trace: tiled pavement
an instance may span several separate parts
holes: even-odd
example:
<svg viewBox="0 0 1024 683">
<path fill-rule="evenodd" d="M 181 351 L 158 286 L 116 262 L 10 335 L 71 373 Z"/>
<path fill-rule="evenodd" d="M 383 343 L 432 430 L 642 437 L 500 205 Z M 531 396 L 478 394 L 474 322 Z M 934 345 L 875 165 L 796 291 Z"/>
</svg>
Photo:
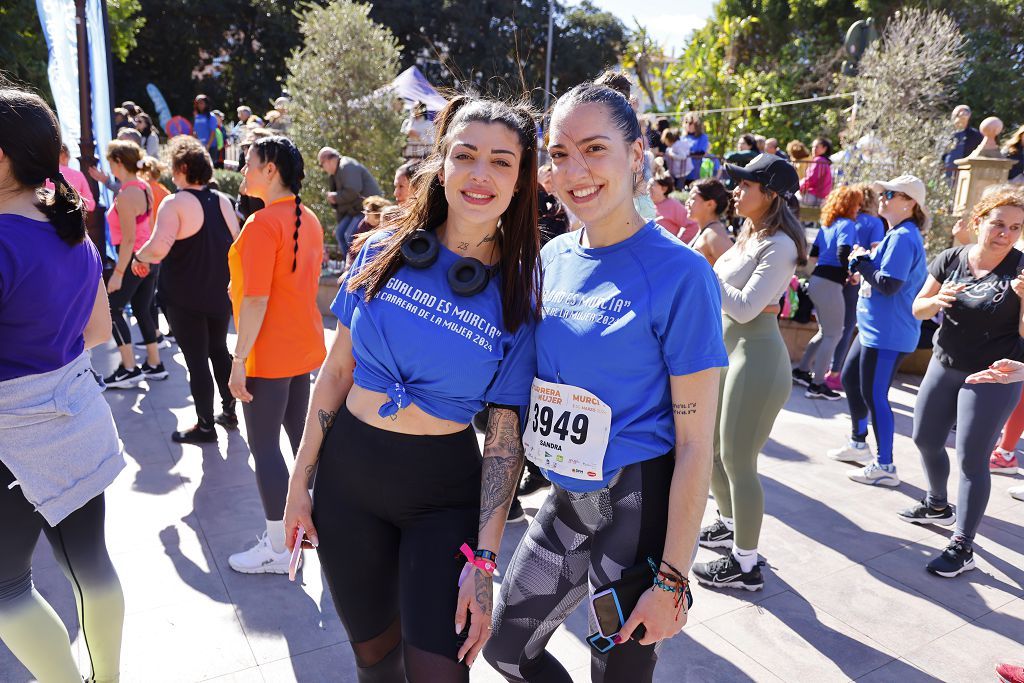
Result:
<svg viewBox="0 0 1024 683">
<path fill-rule="evenodd" d="M 897 416 L 896 461 L 905 483 L 895 490 L 874 489 L 851 483 L 843 475 L 848 466 L 825 460 L 823 452 L 844 440 L 848 427 L 844 402 L 809 401 L 795 389 L 759 462 L 767 504 L 760 550 L 768 566 L 765 589 L 758 593 L 714 592 L 695 587 L 695 604 L 685 631 L 663 647 L 656 681 L 994 681 L 993 664 L 1002 657 L 1024 657 L 1024 506 L 1005 494 L 1017 477 L 994 476 L 992 498 L 977 543 L 978 569 L 951 581 L 933 577 L 922 570 L 927 559 L 948 540 L 949 530 L 901 524 L 893 512 L 921 497 L 924 480 L 909 434 L 917 380 L 901 376 L 893 394 Z M 164 351 L 172 378 L 143 390 L 107 392 L 126 447 L 129 465 L 108 493 L 107 538 L 127 599 L 122 682 L 223 682 L 356 681 L 354 663 L 346 638 L 323 584 L 315 554 L 308 552 L 300 586 L 280 576 L 243 576 L 228 570 L 226 557 L 254 540 L 263 517 L 243 432 L 221 433 L 219 444 L 201 447 L 172 445 L 168 433 L 193 421 L 181 354 Z M 79 655 L 84 656 L 71 592 L 44 539 L 36 552 L 35 583 L 64 619 Z M 551 648 L 578 681 L 589 681 L 585 615 L 578 610 L 553 638 Z M 32 679 L 0 643 L 0 682 L 23 683 Z M 509 527 L 501 554 L 507 559 L 526 528 L 521 524 Z M 480 659 L 473 671 L 473 683 L 497 682 L 501 679 Z M 108 370 L 114 361 L 110 349 L 94 353 L 97 369 Z M 525 500 L 528 515 L 537 511 L 543 492 Z M 699 559 L 712 559 L 715 553 L 701 549 Z M 708 519 L 716 510 L 709 500 Z"/>
</svg>

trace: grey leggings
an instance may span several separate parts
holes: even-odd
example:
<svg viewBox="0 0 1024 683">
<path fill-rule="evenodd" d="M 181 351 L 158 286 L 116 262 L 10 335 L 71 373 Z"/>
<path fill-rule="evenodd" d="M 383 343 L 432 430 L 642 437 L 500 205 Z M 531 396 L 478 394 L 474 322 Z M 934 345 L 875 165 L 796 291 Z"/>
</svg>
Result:
<svg viewBox="0 0 1024 683">
<path fill-rule="evenodd" d="M 927 501 L 934 508 L 944 508 L 947 503 L 947 482 L 950 472 L 950 462 L 944 445 L 950 431 L 956 424 L 956 453 L 961 475 L 957 505 L 957 534 L 972 542 L 984 514 L 990 494 L 991 482 L 989 459 L 1003 425 L 1019 400 L 1022 388 L 1020 384 L 964 384 L 969 373 L 943 366 L 933 357 L 920 387 L 914 418 L 913 439 L 921 454 L 929 485 Z"/>
<path fill-rule="evenodd" d="M 646 561 L 647 556 L 660 560 L 666 534 L 670 486 L 675 456 L 671 453 L 623 468 L 609 486 L 590 493 L 572 493 L 555 484 L 513 556 L 501 586 L 500 597 L 494 612 L 492 637 L 484 649 L 484 657 L 506 680 L 518 683 L 571 683 L 572 679 L 566 670 L 545 648 L 555 629 L 589 596 L 590 589 L 620 578 L 622 570 Z M 591 649 L 591 680 L 595 683 L 650 683 L 657 660 L 657 645 L 642 646 L 632 639 L 602 655 Z M 596 624 L 590 623 L 590 631 L 597 632 Z"/>
<path fill-rule="evenodd" d="M 843 285 L 816 275 L 810 278 L 808 294 L 813 303 L 820 330 L 810 341 L 799 364 L 799 368 L 804 371 L 810 370 L 813 362 L 814 382 L 819 384 L 823 382 L 832 361 L 834 351 L 839 342 L 843 332 L 846 306 L 843 295 Z"/>
<path fill-rule="evenodd" d="M 282 425 L 287 435 L 294 455 L 299 446 L 305 420 L 310 390 L 310 377 L 308 372 L 291 378 L 267 378 L 247 377 L 246 388 L 253 397 L 251 402 L 242 404 L 250 450 L 254 459 L 257 482 L 267 520 L 278 521 L 282 519 L 286 500 L 289 470 L 280 447 L 280 439 Z"/>
</svg>

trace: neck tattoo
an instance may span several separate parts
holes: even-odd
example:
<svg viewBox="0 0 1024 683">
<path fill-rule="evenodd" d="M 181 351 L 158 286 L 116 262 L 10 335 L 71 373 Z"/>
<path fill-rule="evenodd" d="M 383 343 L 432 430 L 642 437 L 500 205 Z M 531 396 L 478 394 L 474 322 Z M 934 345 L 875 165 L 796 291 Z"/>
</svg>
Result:
<svg viewBox="0 0 1024 683">
<path fill-rule="evenodd" d="M 457 248 L 462 251 L 467 251 L 469 247 L 469 243 L 467 242 L 460 242 Z"/>
<path fill-rule="evenodd" d="M 484 236 L 484 237 L 477 245 L 478 247 L 486 243 L 496 241 L 496 234 L 489 234 Z"/>
</svg>

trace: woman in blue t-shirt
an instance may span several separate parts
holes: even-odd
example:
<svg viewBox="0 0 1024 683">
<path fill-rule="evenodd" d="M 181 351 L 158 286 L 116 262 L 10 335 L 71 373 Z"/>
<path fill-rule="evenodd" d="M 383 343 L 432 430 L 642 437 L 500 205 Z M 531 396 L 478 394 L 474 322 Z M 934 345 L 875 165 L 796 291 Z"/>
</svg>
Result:
<svg viewBox="0 0 1024 683">
<path fill-rule="evenodd" d="M 821 225 L 811 250 L 811 257 L 817 256 L 818 261 L 809 282 L 808 294 L 813 304 L 820 330 L 809 342 L 801 360 L 792 373 L 794 381 L 807 387 L 806 398 L 838 400 L 841 396 L 825 384 L 825 377 L 843 330 L 845 311 L 843 288 L 849 276 L 848 259 L 856 240 L 856 224 L 854 220 L 863 200 L 862 192 L 850 186 L 840 186 L 830 193 L 821 210 Z"/>
<path fill-rule="evenodd" d="M 865 465 L 848 473 L 849 479 L 862 484 L 896 486 L 900 483 L 893 461 L 894 417 L 888 397 L 889 390 L 901 361 L 917 347 L 920 336 L 920 321 L 913 316 L 912 301 L 928 276 L 921 230 L 927 229 L 928 215 L 925 206 L 925 183 L 913 176 L 902 176 L 891 181 L 875 184 L 881 193 L 880 215 L 892 226 L 873 254 L 860 242 L 851 254 L 850 269 L 861 277 L 860 293 L 856 308 L 859 335 L 854 341 L 843 368 L 842 383 L 849 405 L 852 425 L 851 438 L 846 446 L 827 452 L 831 459 Z M 878 458 L 873 458 L 866 442 L 869 414 L 876 441 Z"/>
<path fill-rule="evenodd" d="M 553 180 L 558 196 L 584 227 L 553 239 L 543 248 L 544 309 L 536 334 L 538 363 L 523 439 L 527 454 L 552 481 L 551 491 L 507 570 L 495 616 L 495 636 L 484 652 L 489 662 L 510 681 L 568 681 L 566 670 L 543 646 L 554 631 L 588 596 L 588 586 L 598 587 L 626 576 L 635 577 L 642 594 L 637 604 L 623 606 L 622 622 L 616 629 L 592 636 L 592 669 L 596 681 L 651 681 L 656 660 L 656 643 L 677 633 L 685 625 L 687 581 L 710 476 L 719 369 L 727 363 L 721 331 L 721 300 L 717 280 L 706 260 L 653 222 L 643 222 L 632 201 L 643 189 L 644 148 L 638 119 L 622 92 L 587 82 L 563 94 L 552 109 L 549 144 Z"/>
<path fill-rule="evenodd" d="M 490 633 L 493 574 L 506 517 L 523 463 L 518 408 L 527 404 L 536 366 L 533 334 L 540 307 L 536 180 L 537 156 L 534 120 L 526 108 L 464 96 L 454 97 L 436 118 L 437 146 L 417 172 L 415 200 L 363 245 L 332 307 L 339 320 L 336 336 L 314 386 L 302 439 L 291 478 L 285 513 L 286 543 L 292 549 L 299 524 L 318 554 L 339 615 L 348 632 L 362 680 L 468 681 L 469 669 Z M 471 419 L 486 406 L 491 407 L 482 459 Z M 315 468 L 315 507 L 310 499 Z"/>
<path fill-rule="evenodd" d="M 689 153 L 691 164 L 691 169 L 685 179 L 686 186 L 700 178 L 702 164 L 709 151 L 710 145 L 709 139 L 704 131 L 702 121 L 699 115 L 691 112 L 685 115 L 683 122 L 683 130 L 689 145 Z"/>
<path fill-rule="evenodd" d="M 0 540 L 0 639 L 38 681 L 82 681 L 65 625 L 32 583 L 33 552 L 41 533 L 46 535 L 58 564 L 69 578 L 78 605 L 89 681 L 118 681 L 125 598 L 104 541 L 105 491 L 125 465 L 111 411 L 102 396 L 102 379 L 92 368 L 88 351 L 111 338 L 111 321 L 99 254 L 87 236 L 82 199 L 59 170 L 61 135 L 56 116 L 39 96 L 12 88 L 0 88 Z M 54 189 L 43 189 L 48 180 Z"/>
<path fill-rule="evenodd" d="M 209 103 L 206 95 L 200 94 L 194 98 L 194 114 L 192 135 L 198 139 L 208 151 L 212 158 L 217 158 L 217 150 L 216 135 L 218 124 L 217 120 L 209 110 Z"/>
</svg>

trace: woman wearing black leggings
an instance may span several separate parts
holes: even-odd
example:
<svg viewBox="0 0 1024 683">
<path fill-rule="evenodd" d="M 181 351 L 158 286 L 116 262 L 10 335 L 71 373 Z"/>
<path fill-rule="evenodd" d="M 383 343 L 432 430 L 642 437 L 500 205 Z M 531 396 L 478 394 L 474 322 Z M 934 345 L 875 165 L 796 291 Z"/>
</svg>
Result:
<svg viewBox="0 0 1024 683">
<path fill-rule="evenodd" d="M 978 243 L 944 250 L 929 266 L 929 277 L 913 304 L 914 317 L 927 320 L 942 311 L 944 315 L 934 341 L 934 354 L 920 388 L 914 419 L 913 438 L 921 454 L 928 481 L 928 496 L 917 505 L 899 513 L 902 520 L 918 524 L 933 523 L 948 526 L 956 523 L 956 531 L 945 551 L 926 566 L 930 573 L 949 578 L 974 568 L 973 540 L 988 503 L 991 482 L 988 461 L 1002 426 L 1020 398 L 1021 388 L 1018 384 L 966 384 L 966 378 L 1002 358 L 1020 359 L 1024 353 L 1024 320 L 1020 298 L 1024 295 L 1024 255 L 1014 247 L 1024 224 L 1024 191 L 1007 186 L 987 193 L 974 207 L 969 225 L 976 235 Z M 957 508 L 948 503 L 946 486 L 951 468 L 944 444 L 954 423 L 956 427 L 956 453 L 961 476 Z"/>
<path fill-rule="evenodd" d="M 59 170 L 60 132 L 55 115 L 37 95 L 0 87 L 0 295 L 0 540 L 0 638 L 37 681 L 66 683 L 83 681 L 63 622 L 32 584 L 32 555 L 42 531 L 74 592 L 85 646 L 82 661 L 89 682 L 117 682 L 125 599 L 104 542 L 104 490 L 125 466 L 113 418 L 102 396 L 102 381 L 90 365 L 88 350 L 110 339 L 111 324 L 99 253 L 86 236 L 82 200 Z M 42 189 L 48 179 L 54 190 Z"/>
<path fill-rule="evenodd" d="M 227 428 L 236 428 L 235 400 L 228 389 L 231 360 L 227 345 L 227 335 L 231 312 L 227 291 L 229 276 L 227 260 L 230 247 L 240 230 L 230 199 L 205 187 L 212 177 L 213 167 L 208 152 L 194 137 L 178 136 L 169 145 L 172 179 L 179 191 L 162 201 L 153 237 L 136 253 L 133 268 L 144 274 L 150 263 L 161 260 L 160 291 L 166 314 L 184 356 L 189 375 L 189 383 L 197 415 L 197 423 L 190 429 L 172 432 L 172 440 L 181 443 L 216 442 L 215 422 Z M 214 418 L 214 389 L 215 379 L 222 403 L 222 412 Z"/>
<path fill-rule="evenodd" d="M 524 459 L 516 407 L 527 403 L 536 367 L 533 331 L 540 301 L 539 285 L 535 124 L 528 109 L 462 96 L 452 99 L 436 119 L 436 149 L 419 170 L 415 198 L 392 223 L 366 240 L 332 308 L 339 319 L 337 333 L 314 387 L 302 441 L 288 492 L 286 527 L 289 547 L 300 524 L 317 551 L 336 607 L 350 638 L 361 683 L 402 681 L 444 683 L 469 681 L 469 669 L 491 632 L 492 578 L 507 513 Z M 486 405 L 491 407 L 482 458 L 470 421 Z M 316 466 L 313 502 L 307 491 Z"/>
</svg>

